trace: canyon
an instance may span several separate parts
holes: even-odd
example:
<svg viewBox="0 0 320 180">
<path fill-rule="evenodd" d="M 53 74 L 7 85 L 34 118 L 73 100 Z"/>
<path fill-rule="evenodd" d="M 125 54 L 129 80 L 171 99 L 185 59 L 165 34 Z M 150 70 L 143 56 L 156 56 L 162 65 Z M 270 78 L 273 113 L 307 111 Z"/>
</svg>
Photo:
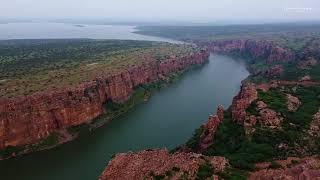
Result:
<svg viewBox="0 0 320 180">
<path fill-rule="evenodd" d="M 233 123 L 240 124 L 244 129 L 247 136 L 256 131 L 251 129 L 258 121 L 264 126 L 274 129 L 282 128 L 283 119 L 280 114 L 269 108 L 267 104 L 261 100 L 257 102 L 258 98 L 258 91 L 268 92 L 270 88 L 284 89 L 284 86 L 292 85 L 306 87 L 317 86 L 319 82 L 308 79 L 298 81 L 274 80 L 267 83 L 260 83 L 257 85 L 251 82 L 243 81 L 240 91 L 234 98 L 230 110 L 231 116 Z M 265 72 L 261 73 L 254 69 L 248 67 L 253 76 L 261 75 L 272 78 L 281 76 L 284 70 L 282 65 L 278 63 L 284 63 L 293 62 L 297 60 L 294 53 L 287 49 L 281 47 L 272 42 L 267 41 L 247 40 L 224 40 L 226 41 L 200 42 L 195 42 L 200 46 L 214 53 L 233 55 L 244 57 L 257 61 L 262 59 L 266 60 L 265 63 L 270 66 Z M 122 170 L 122 168 L 130 166 L 130 169 L 138 169 L 143 167 L 143 172 L 136 171 L 130 175 L 141 178 L 153 179 L 147 175 L 158 168 L 150 168 L 156 166 L 160 168 L 159 161 L 164 162 L 169 158 L 161 155 L 162 150 L 149 150 L 156 154 L 156 158 L 144 162 L 145 157 L 140 156 L 145 152 L 119 154 L 110 162 L 100 178 L 103 179 L 110 177 L 116 178 L 118 176 L 109 176 L 115 172 L 120 176 L 132 170 Z M 272 179 L 276 178 L 283 179 L 315 179 L 320 177 L 319 162 L 317 157 L 301 159 L 294 164 L 289 164 L 296 161 L 293 161 L 286 165 L 282 166 L 278 169 L 271 166 L 270 163 L 263 170 L 259 170 L 248 175 L 247 179 Z M 218 107 L 217 115 L 210 116 L 206 124 L 201 126 L 202 133 L 195 133 L 198 139 L 197 152 L 205 154 L 209 146 L 213 145 L 216 132 L 224 118 L 222 107 Z M 286 94 L 286 109 L 290 112 L 295 112 L 302 103 L 299 98 L 290 94 Z M 178 161 L 184 161 L 184 154 L 195 152 L 184 145 L 176 150 L 172 156 Z M 188 174 L 187 179 L 199 179 L 196 174 L 202 174 L 201 170 L 197 167 L 192 169 L 186 169 L 184 173 Z M 199 178 L 203 179 L 209 178 L 213 179 L 225 179 L 215 174 L 215 166 L 210 166 L 207 171 L 210 175 Z M 318 128 L 317 122 L 318 112 L 313 118 L 310 134 L 315 135 L 314 130 Z M 165 179 L 180 179 L 175 176 L 168 176 L 164 170 L 155 174 Z M 258 115 L 251 115 L 246 111 L 254 103 L 258 104 L 256 110 Z M 136 157 L 128 162 L 123 161 L 123 157 Z M 190 166 L 197 161 L 195 158 L 194 162 L 185 162 Z M 163 167 L 171 167 L 174 163 L 169 163 Z M 226 162 L 220 165 L 226 166 Z M 284 145 L 279 144 L 279 148 Z M 226 171 L 224 167 L 222 171 Z M 126 166 L 123 166 L 125 162 Z"/>
<path fill-rule="evenodd" d="M 191 66 L 205 63 L 209 56 L 209 52 L 201 49 L 201 52 L 191 54 L 187 56 L 179 58 L 171 58 L 161 61 L 155 61 L 153 60 L 138 66 L 132 66 L 125 70 L 112 74 L 106 74 L 90 81 L 83 83 L 76 87 L 65 88 L 59 90 L 39 92 L 28 96 L 10 98 L 0 97 L 0 149 L 36 143 L 46 138 L 51 134 L 67 128 L 85 123 L 89 123 L 104 112 L 103 104 L 109 101 L 116 103 L 122 103 L 128 100 L 132 95 L 135 89 L 139 86 L 153 83 L 160 80 L 171 73 L 183 70 Z"/>
</svg>

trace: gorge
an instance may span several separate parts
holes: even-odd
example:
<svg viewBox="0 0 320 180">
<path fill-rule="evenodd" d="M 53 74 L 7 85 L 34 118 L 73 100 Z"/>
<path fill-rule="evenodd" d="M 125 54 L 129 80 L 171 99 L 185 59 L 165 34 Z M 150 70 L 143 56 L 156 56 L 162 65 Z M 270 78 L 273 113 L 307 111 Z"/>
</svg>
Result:
<svg viewBox="0 0 320 180">
<path fill-rule="evenodd" d="M 280 34 L 281 39 L 266 37 L 222 39 L 214 40 L 204 39 L 188 40 L 203 49 L 200 54 L 195 54 L 179 59 L 157 54 L 154 58 L 161 61 L 150 61 L 135 65 L 130 65 L 128 69 L 106 76 L 100 76 L 77 87 L 26 96 L 29 100 L 18 97 L 8 99 L 4 98 L 2 108 L 6 110 L 2 115 L 3 137 L 2 147 L 7 147 L 38 142 L 54 132 L 58 132 L 63 143 L 66 130 L 70 127 L 79 130 L 80 138 L 57 148 L 7 160 L 0 163 L 4 176 L 9 179 L 52 179 L 58 178 L 73 179 L 96 179 L 111 157 L 113 158 L 99 179 L 143 178 L 158 179 L 183 177 L 188 179 L 223 178 L 247 178 L 255 179 L 263 177 L 267 179 L 272 176 L 290 178 L 301 176 L 308 178 L 319 177 L 318 160 L 314 155 L 318 154 L 319 137 L 317 132 L 320 101 L 315 97 L 319 97 L 318 42 L 316 38 L 303 34 L 298 34 L 305 39 L 300 47 L 295 44 L 297 36 L 284 37 Z M 91 127 L 83 129 L 81 124 L 87 125 L 91 120 L 105 112 L 107 108 L 116 109 L 122 103 L 131 99 L 138 90 L 158 81 L 171 82 L 171 75 L 195 64 L 206 64 L 202 67 L 194 69 L 186 73 L 184 78 L 159 92 L 155 92 L 149 99 L 150 92 L 143 91 L 143 99 L 148 103 L 142 103 L 128 113 L 117 118 L 113 121 L 102 121 L 97 126 L 109 122 L 109 124 L 93 132 Z M 22 125 L 16 125 L 29 115 L 35 123 L 27 122 Z M 32 168 L 38 169 L 42 172 L 33 177 Z M 17 116 L 12 114 L 17 109 L 24 113 Z M 12 170 L 14 166 L 22 174 L 15 174 Z M 38 99 L 46 104 L 31 104 Z M 192 137 L 188 140 L 194 128 L 199 127 Z M 51 162 L 49 167 L 43 166 L 43 162 Z M 40 118 L 47 120 L 38 122 L 34 119 Z M 209 62 L 204 62 L 210 53 Z M 219 107 L 214 116 L 214 107 Z M 87 66 L 95 65 L 100 63 L 92 63 Z M 37 132 L 32 137 L 31 132 Z M 18 155 L 14 152 L 11 156 Z M 51 167 L 55 167 L 54 172 Z"/>
<path fill-rule="evenodd" d="M 212 112 L 212 107 L 222 104 L 228 108 L 232 99 L 240 87 L 240 83 L 248 74 L 244 65 L 231 58 L 223 56 L 211 55 L 208 64 L 185 74 L 183 78 L 175 83 L 151 96 L 150 100 L 145 104 L 141 104 L 134 110 L 121 118 L 111 122 L 107 125 L 96 130 L 93 133 L 87 132 L 76 140 L 56 148 L 52 150 L 48 150 L 7 160 L 1 161 L 0 165 L 3 176 L 9 179 L 50 179 L 55 179 L 59 177 L 77 179 L 97 179 L 106 164 L 105 160 L 109 158 L 116 152 L 125 152 L 129 150 L 137 151 L 147 148 L 163 148 L 161 147 L 173 148 L 182 143 L 192 134 L 193 130 L 207 119 L 207 115 Z M 35 168 L 39 170 L 36 176 L 31 170 Z M 19 173 L 13 173 L 12 169 L 19 169 Z M 50 162 L 50 166 L 43 165 L 46 162 Z M 93 167 L 88 169 L 88 163 Z M 185 125 L 181 130 L 181 124 Z M 50 167 L 55 167 L 54 170 Z"/>
<path fill-rule="evenodd" d="M 217 116 L 210 116 L 207 123 L 205 123 L 196 130 L 192 138 L 183 145 L 171 151 L 170 160 L 171 164 L 163 163 L 156 168 L 157 164 L 168 157 L 162 155 L 162 150 L 155 149 L 133 153 L 124 153 L 116 155 L 103 172 L 99 179 L 123 177 L 141 177 L 153 179 L 177 179 L 181 178 L 192 179 L 272 179 L 276 178 L 283 179 L 314 179 L 319 178 L 320 174 L 319 168 L 318 147 L 319 136 L 315 136 L 314 129 L 318 129 L 315 124 L 318 120 L 319 96 L 319 78 L 315 72 L 318 67 L 318 39 L 314 37 L 307 39 L 308 35 L 303 33 L 299 35 L 305 38 L 307 42 L 298 47 L 290 43 L 301 37 L 289 37 L 284 43 L 281 38 L 288 38 L 280 33 L 280 38 L 276 40 L 270 35 L 252 38 L 241 38 L 213 40 L 194 40 L 197 44 L 214 52 L 244 58 L 251 74 L 242 84 L 240 92 L 234 97 L 231 107 L 225 111 L 223 117 L 218 107 Z M 151 160 L 144 163 L 145 158 L 144 153 L 149 153 L 153 156 L 159 155 L 157 160 Z M 211 158 L 221 158 L 225 157 L 227 162 L 220 162 L 221 166 L 217 166 Z M 170 31 L 174 34 L 182 29 L 169 27 L 161 29 L 165 32 Z M 192 156 L 193 162 L 183 164 L 184 156 Z M 128 164 L 125 174 L 120 167 L 122 164 Z M 131 163 L 129 159 L 125 163 L 121 160 L 129 157 L 134 157 Z M 191 27 L 188 37 L 195 32 Z M 135 169 L 141 167 L 144 171 L 139 172 Z M 156 35 L 162 31 L 154 31 Z M 146 30 L 147 34 L 154 32 Z M 195 33 L 195 36 L 206 36 L 200 35 Z M 208 26 L 201 30 L 207 30 Z M 143 166 L 148 163 L 148 167 Z"/>
</svg>

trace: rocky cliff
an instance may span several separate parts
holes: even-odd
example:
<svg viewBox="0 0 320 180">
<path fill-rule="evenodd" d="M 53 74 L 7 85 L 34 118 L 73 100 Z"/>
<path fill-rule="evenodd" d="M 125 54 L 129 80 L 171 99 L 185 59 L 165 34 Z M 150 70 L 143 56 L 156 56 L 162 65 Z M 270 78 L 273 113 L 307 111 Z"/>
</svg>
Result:
<svg viewBox="0 0 320 180">
<path fill-rule="evenodd" d="M 213 144 L 215 134 L 220 124 L 223 122 L 224 118 L 224 109 L 222 105 L 218 106 L 216 115 L 210 115 L 208 120 L 203 126 L 203 131 L 201 135 L 200 136 L 199 148 L 199 152 L 203 152 L 207 150 L 209 146 Z"/>
<path fill-rule="evenodd" d="M 254 84 L 246 83 L 248 84 L 243 84 L 241 87 L 241 89 L 237 96 L 234 97 L 231 107 L 232 119 L 237 122 L 243 123 L 246 119 L 247 117 L 246 110 L 251 104 L 254 101 L 258 98 L 258 93 Z"/>
<path fill-rule="evenodd" d="M 209 54 L 206 50 L 180 58 L 173 58 L 161 61 L 152 60 L 145 64 L 133 66 L 123 71 L 112 74 L 108 74 L 102 75 L 91 81 L 83 83 L 76 87 L 62 89 L 54 91 L 49 91 L 39 92 L 29 96 L 10 98 L 0 98 L 0 150 L 10 146 L 17 146 L 36 143 L 49 136 L 53 132 L 64 129 L 71 126 L 89 122 L 103 113 L 103 104 L 108 100 L 119 103 L 127 101 L 131 96 L 137 86 L 154 82 L 167 75 L 172 72 L 178 71 L 186 68 L 191 65 L 202 64 L 208 59 Z"/>
<path fill-rule="evenodd" d="M 199 43 L 199 45 L 207 48 L 211 51 L 216 53 L 229 54 L 238 54 L 245 57 L 249 57 L 253 59 L 266 59 L 268 63 L 279 62 L 287 62 L 293 60 L 295 56 L 294 55 L 290 50 L 281 47 L 274 43 L 269 41 L 258 40 L 242 39 L 244 40 L 241 39 L 237 40 L 227 40 L 215 41 L 203 42 Z"/>
</svg>

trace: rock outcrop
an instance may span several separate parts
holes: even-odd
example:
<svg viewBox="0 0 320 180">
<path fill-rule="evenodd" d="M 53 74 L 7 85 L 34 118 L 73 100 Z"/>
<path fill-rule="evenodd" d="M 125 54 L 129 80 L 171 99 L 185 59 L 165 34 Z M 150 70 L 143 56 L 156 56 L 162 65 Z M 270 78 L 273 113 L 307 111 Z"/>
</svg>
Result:
<svg viewBox="0 0 320 180">
<path fill-rule="evenodd" d="M 166 149 L 162 150 L 148 150 L 135 153 L 130 152 L 128 153 L 122 153 L 118 154 L 111 160 L 99 179 L 102 180 L 108 180 L 110 179 L 115 180 L 134 179 L 138 180 L 147 179 L 154 179 L 155 177 L 168 178 L 175 180 L 182 179 L 196 179 L 198 171 L 201 165 L 209 163 L 212 169 L 211 171 L 216 174 L 223 171 L 229 164 L 227 160 L 223 157 L 209 157 L 194 153 L 190 152 L 188 153 L 182 152 L 178 152 L 174 154 L 170 154 Z M 212 175 L 212 178 L 219 178 L 215 175 Z"/>
<path fill-rule="evenodd" d="M 206 42 L 197 43 L 200 45 L 207 48 L 212 51 L 217 53 L 228 54 L 238 54 L 244 57 L 249 57 L 255 59 L 263 59 L 267 60 L 268 63 L 281 62 L 287 62 L 295 59 L 294 53 L 287 49 L 285 49 L 279 46 L 274 43 L 269 41 L 257 40 L 244 39 L 241 39 L 237 40 L 226 40 Z"/>
<path fill-rule="evenodd" d="M 266 71 L 265 76 L 268 77 L 272 78 L 279 77 L 282 75 L 284 70 L 282 65 L 275 65 L 273 66 Z"/>
<path fill-rule="evenodd" d="M 257 171 L 251 174 L 248 179 L 251 180 L 271 180 L 278 179 L 289 180 L 293 179 L 300 180 L 311 180 L 320 179 L 320 162 L 318 159 L 310 158 L 308 159 L 302 160 L 302 161 L 292 167 L 281 169 L 266 169 Z"/>
<path fill-rule="evenodd" d="M 0 150 L 9 146 L 17 146 L 36 143 L 47 137 L 53 132 L 73 126 L 89 122 L 103 113 L 103 104 L 107 101 L 111 101 L 119 103 L 127 101 L 133 93 L 135 87 L 157 81 L 160 76 L 165 76 L 172 72 L 181 70 L 195 64 L 203 64 L 208 58 L 209 54 L 206 50 L 201 52 L 177 59 L 177 58 L 160 61 L 154 60 L 141 65 L 132 66 L 128 69 L 112 74 L 108 74 L 102 75 L 91 81 L 83 83 L 76 87 L 68 88 L 52 91 L 39 92 L 32 95 L 22 97 L 8 98 L 4 97 L 0 98 Z"/>
<path fill-rule="evenodd" d="M 234 97 L 231 107 L 232 119 L 237 122 L 242 123 L 246 120 L 246 116 L 247 116 L 246 110 L 251 104 L 254 101 L 258 98 L 258 93 L 254 84 L 247 83 L 242 85 L 240 91 L 237 96 Z"/>
<path fill-rule="evenodd" d="M 315 58 L 311 57 L 308 58 L 308 59 L 304 61 L 300 61 L 298 65 L 298 68 L 303 69 L 311 69 L 311 67 L 316 65 L 317 64 L 317 60 Z"/>
<path fill-rule="evenodd" d="M 217 130 L 217 129 L 223 120 L 224 118 L 224 110 L 222 106 L 218 106 L 217 111 L 217 115 L 210 115 L 210 116 L 207 122 L 203 126 L 203 131 L 200 137 L 199 147 L 199 151 L 202 152 L 206 151 L 211 144 L 212 144 L 214 140 L 214 136 Z"/>
<path fill-rule="evenodd" d="M 273 110 L 268 108 L 266 108 L 261 110 L 260 109 L 259 116 L 260 114 L 259 120 L 261 123 L 272 128 L 276 128 L 280 127 L 283 120 L 284 119 L 280 117 L 280 115 Z"/>
<path fill-rule="evenodd" d="M 299 107 L 301 105 L 301 101 L 296 97 L 291 95 L 292 94 L 287 94 L 287 107 L 289 112 L 295 112 Z"/>
<path fill-rule="evenodd" d="M 310 127 L 308 131 L 309 134 L 314 137 L 320 137 L 320 108 L 319 110 L 313 117 L 313 119 L 310 125 Z"/>
</svg>

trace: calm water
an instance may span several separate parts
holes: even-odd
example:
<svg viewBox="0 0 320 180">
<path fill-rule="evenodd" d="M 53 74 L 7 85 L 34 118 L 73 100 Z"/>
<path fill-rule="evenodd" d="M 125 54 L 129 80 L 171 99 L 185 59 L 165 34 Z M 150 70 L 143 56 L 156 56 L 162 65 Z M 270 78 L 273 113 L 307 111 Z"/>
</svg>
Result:
<svg viewBox="0 0 320 180">
<path fill-rule="evenodd" d="M 151 36 L 140 35 L 133 33 L 135 31 L 135 26 L 111 25 L 80 25 L 61 23 L 54 23 L 36 22 L 34 23 L 16 23 L 0 24 L 0 40 L 15 39 L 53 39 L 76 38 L 104 39 L 120 39 L 139 40 L 158 41 L 176 43 L 183 43 L 181 42 L 169 39 Z"/>
<path fill-rule="evenodd" d="M 175 147 L 183 143 L 192 135 L 193 131 L 206 121 L 210 113 L 214 113 L 218 104 L 228 107 L 240 87 L 241 80 L 248 76 L 245 66 L 237 61 L 229 57 L 216 55 L 211 55 L 209 63 L 201 68 L 187 72 L 182 79 L 168 87 L 154 94 L 148 102 L 139 106 L 121 118 L 114 121 L 90 134 L 82 136 L 74 141 L 51 150 L 31 154 L 21 157 L 4 161 L 0 161 L 0 179 L 19 180 L 96 180 L 101 173 L 114 153 L 140 150 L 148 148 L 161 148 L 166 147 L 170 149 Z"/>
</svg>

